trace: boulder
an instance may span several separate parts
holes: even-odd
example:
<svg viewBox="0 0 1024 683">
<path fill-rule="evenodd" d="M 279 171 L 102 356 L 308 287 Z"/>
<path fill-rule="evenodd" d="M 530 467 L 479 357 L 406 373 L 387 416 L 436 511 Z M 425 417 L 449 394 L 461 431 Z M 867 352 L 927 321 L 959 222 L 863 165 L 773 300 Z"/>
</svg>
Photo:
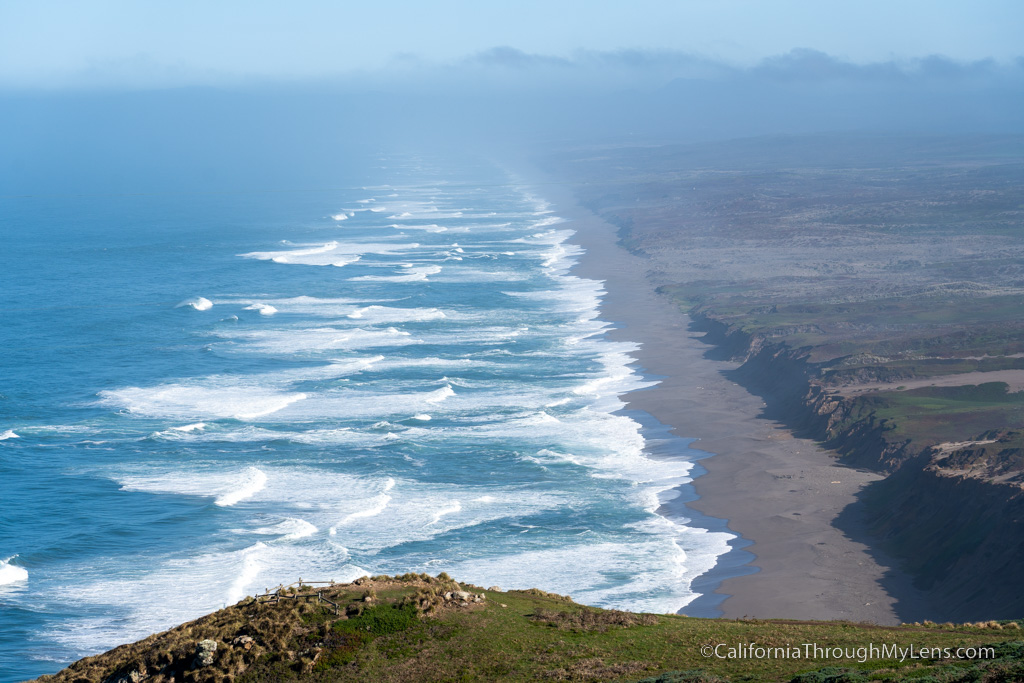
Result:
<svg viewBox="0 0 1024 683">
<path fill-rule="evenodd" d="M 144 671 L 139 669 L 135 669 L 121 675 L 116 678 L 112 677 L 106 680 L 106 683 L 139 683 L 145 679 L 146 675 Z"/>
<path fill-rule="evenodd" d="M 213 664 L 214 654 L 217 649 L 217 642 L 210 639 L 205 639 L 197 644 L 195 655 L 192 666 L 192 668 L 202 668 Z"/>
<path fill-rule="evenodd" d="M 241 647 L 247 650 L 251 649 L 254 644 L 254 639 L 250 636 L 246 635 L 242 635 L 237 637 L 232 641 L 232 645 L 236 647 Z"/>
</svg>

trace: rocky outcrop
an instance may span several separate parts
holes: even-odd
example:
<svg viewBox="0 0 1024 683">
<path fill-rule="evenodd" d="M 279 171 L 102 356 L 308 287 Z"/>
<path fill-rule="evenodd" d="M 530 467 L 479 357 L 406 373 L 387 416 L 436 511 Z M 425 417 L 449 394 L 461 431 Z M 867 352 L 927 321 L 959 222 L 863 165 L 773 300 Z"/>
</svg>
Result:
<svg viewBox="0 0 1024 683">
<path fill-rule="evenodd" d="M 213 664 L 215 653 L 217 649 L 217 642 L 210 639 L 205 639 L 198 643 L 196 649 L 192 667 L 197 668 L 207 667 Z"/>
</svg>

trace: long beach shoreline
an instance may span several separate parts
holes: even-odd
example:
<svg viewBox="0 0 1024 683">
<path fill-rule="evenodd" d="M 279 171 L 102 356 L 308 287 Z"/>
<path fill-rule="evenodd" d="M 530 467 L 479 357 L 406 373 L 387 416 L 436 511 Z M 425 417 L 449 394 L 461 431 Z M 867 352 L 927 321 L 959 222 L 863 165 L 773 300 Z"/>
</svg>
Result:
<svg viewBox="0 0 1024 683">
<path fill-rule="evenodd" d="M 623 396 L 630 409 L 642 410 L 671 428 L 673 435 L 696 440 L 690 447 L 712 454 L 698 463 L 705 473 L 693 481 L 698 500 L 677 499 L 666 504 L 664 514 L 685 517 L 688 508 L 727 522 L 728 528 L 750 543 L 739 545 L 755 556 L 747 567 L 735 566 L 745 558 L 732 553 L 695 583 L 706 593 L 694 603 L 703 617 L 709 605 L 727 618 L 839 619 L 892 625 L 926 616 L 926 600 L 889 558 L 866 542 L 867 532 L 857 528 L 860 515 L 858 493 L 881 475 L 835 464 L 833 456 L 809 439 L 798 438 L 777 422 L 760 417 L 764 402 L 722 375 L 738 364 L 706 358 L 709 347 L 690 327 L 690 318 L 657 292 L 646 274 L 646 262 L 620 245 L 615 227 L 578 205 L 567 185 L 549 184 L 542 191 L 576 232 L 572 240 L 586 250 L 573 274 L 604 281 L 607 293 L 602 305 L 602 318 L 622 326 L 609 333 L 611 337 L 640 343 L 641 348 L 633 354 L 645 372 L 664 378 L 656 387 Z M 846 521 L 843 532 L 832 524 L 842 512 Z"/>
</svg>

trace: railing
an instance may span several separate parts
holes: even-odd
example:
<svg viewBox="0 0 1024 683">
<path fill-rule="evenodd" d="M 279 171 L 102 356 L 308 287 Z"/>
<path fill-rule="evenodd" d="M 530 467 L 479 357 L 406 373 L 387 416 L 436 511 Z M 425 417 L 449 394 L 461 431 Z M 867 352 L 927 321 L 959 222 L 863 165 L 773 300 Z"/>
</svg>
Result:
<svg viewBox="0 0 1024 683">
<path fill-rule="evenodd" d="M 325 603 L 332 607 L 335 615 L 340 615 L 340 605 L 324 596 L 320 589 L 314 593 L 301 594 L 302 588 L 320 585 L 332 587 L 342 585 L 334 581 L 305 581 L 301 579 L 286 586 L 281 584 L 273 590 L 266 588 L 264 594 L 255 594 L 255 602 L 274 603 L 289 599 L 294 600 L 316 598 L 318 604 Z M 296 592 L 292 593 L 291 588 L 296 588 Z"/>
</svg>

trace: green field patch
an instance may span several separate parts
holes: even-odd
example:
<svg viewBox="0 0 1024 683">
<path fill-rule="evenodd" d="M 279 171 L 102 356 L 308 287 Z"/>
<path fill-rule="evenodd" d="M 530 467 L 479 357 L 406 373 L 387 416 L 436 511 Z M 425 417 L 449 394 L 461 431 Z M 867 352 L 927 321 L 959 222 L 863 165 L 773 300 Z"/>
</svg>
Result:
<svg viewBox="0 0 1024 683">
<path fill-rule="evenodd" d="M 942 387 L 927 387 L 910 390 L 881 392 L 853 398 L 853 408 L 847 422 L 865 420 L 885 430 L 887 441 L 910 439 L 923 447 L 951 441 L 963 441 L 992 430 L 1022 428 L 1024 423 L 1024 392 L 1009 393 L 1006 382 L 991 382 L 978 385 Z"/>
</svg>

